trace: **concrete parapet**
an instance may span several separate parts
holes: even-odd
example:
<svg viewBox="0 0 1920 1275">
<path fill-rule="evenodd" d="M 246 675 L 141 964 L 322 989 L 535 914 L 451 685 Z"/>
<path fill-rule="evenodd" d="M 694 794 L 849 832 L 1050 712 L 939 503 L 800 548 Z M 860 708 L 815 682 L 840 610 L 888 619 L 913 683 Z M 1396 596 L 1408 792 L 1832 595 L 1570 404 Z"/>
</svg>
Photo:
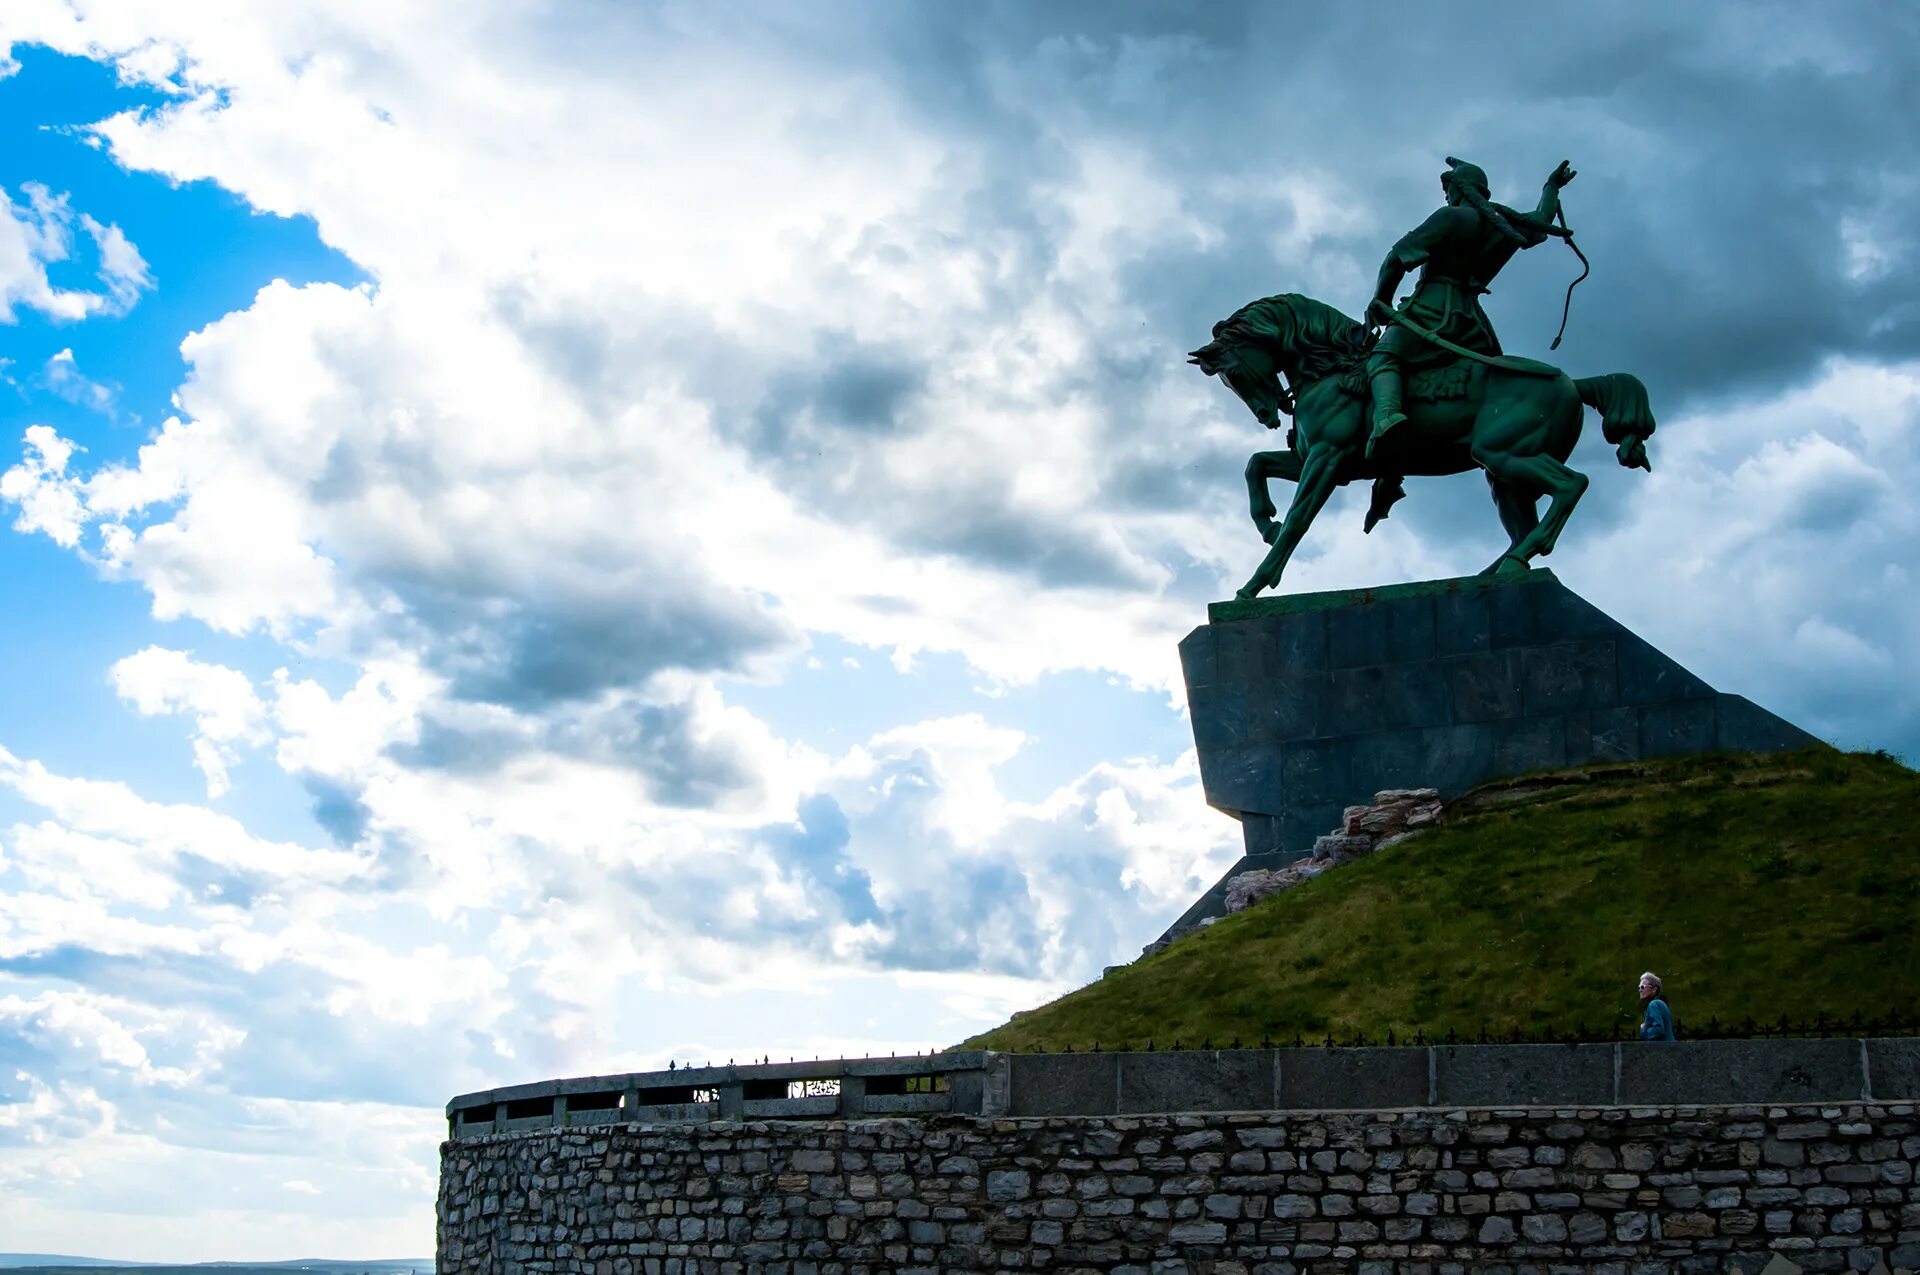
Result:
<svg viewBox="0 0 1920 1275">
<path fill-rule="evenodd" d="M 1608 1106 L 1619 1101 L 1614 1089 L 1616 1057 L 1621 1046 L 1611 1044 L 1451 1045 L 1434 1048 L 1436 1104 L 1448 1106 Z"/>
<path fill-rule="evenodd" d="M 1621 1046 L 1618 1099 L 1629 1106 L 1738 1101 L 1778 1103 L 1861 1099 L 1868 1089 L 1866 1056 L 1861 1041 L 1842 1039 L 1774 1039 L 1770 1040 L 1715 1040 Z"/>
<path fill-rule="evenodd" d="M 1118 1054 L 1118 1108 L 1121 1113 L 1253 1110 L 1277 1105 L 1273 1049 L 1139 1053 Z"/>
<path fill-rule="evenodd" d="M 550 1081 L 462 1095 L 448 1104 L 449 1137 L 460 1140 L 525 1130 L 621 1124 L 677 1124 L 732 1120 L 847 1120 L 944 1115 L 1067 1117 L 1225 1111 L 1780 1104 L 1920 1099 L 1920 1038 L 1772 1039 L 1664 1043 L 1508 1044 L 1375 1047 L 1313 1047 L 1066 1054 L 1006 1054 L 972 1051 L 925 1056 L 692 1069 Z"/>
<path fill-rule="evenodd" d="M 1877 1097 L 1884 1095 L 1920 1095 L 1920 1039 L 1906 1038 L 1885 1038 L 1864 1040 L 1861 1044 L 1866 1057 L 1867 1084 L 1871 1095 Z"/>
<path fill-rule="evenodd" d="M 1281 1098 L 1277 1105 L 1284 1109 L 1341 1109 L 1415 1107 L 1430 1104 L 1430 1050 L 1414 1047 L 1342 1048 L 1307 1047 L 1278 1050 Z"/>
</svg>

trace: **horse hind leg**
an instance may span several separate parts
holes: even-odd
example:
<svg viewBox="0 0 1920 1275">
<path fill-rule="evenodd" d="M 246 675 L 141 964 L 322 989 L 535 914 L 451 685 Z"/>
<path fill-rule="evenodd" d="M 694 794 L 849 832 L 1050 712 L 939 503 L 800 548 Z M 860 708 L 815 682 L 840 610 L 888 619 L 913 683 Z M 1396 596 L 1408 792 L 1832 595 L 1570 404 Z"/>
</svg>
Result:
<svg viewBox="0 0 1920 1275">
<path fill-rule="evenodd" d="M 1492 475 L 1524 497 L 1527 492 L 1543 493 L 1550 498 L 1548 508 L 1537 524 L 1509 549 L 1497 566 L 1503 570 L 1521 569 L 1532 557 L 1550 554 L 1573 509 L 1589 485 L 1588 477 L 1546 454 L 1522 457 L 1502 457 L 1487 466 Z M 1512 567 L 1505 566 L 1510 561 L 1518 565 Z"/>
<path fill-rule="evenodd" d="M 1538 526 L 1537 495 L 1522 490 L 1488 471 L 1486 476 L 1501 523 L 1509 537 L 1509 546 L 1505 552 L 1481 573 L 1492 574 L 1504 567 L 1509 571 L 1526 570 L 1525 560 L 1514 556 L 1522 543 Z"/>
</svg>

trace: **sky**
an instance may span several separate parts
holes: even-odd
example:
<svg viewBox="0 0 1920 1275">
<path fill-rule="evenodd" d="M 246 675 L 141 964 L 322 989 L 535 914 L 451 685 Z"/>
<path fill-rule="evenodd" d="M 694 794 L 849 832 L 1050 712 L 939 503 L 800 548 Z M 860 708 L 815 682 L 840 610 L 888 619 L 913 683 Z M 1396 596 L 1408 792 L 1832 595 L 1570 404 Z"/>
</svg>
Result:
<svg viewBox="0 0 1920 1275">
<path fill-rule="evenodd" d="M 1565 583 L 1705 677 L 1840 745 L 1919 755 L 1919 297 L 1920 41 L 1897 5 L 969 4 L 9 0 L 0 16 L 0 788 L 0 1248 L 162 1260 L 425 1255 L 446 1099 L 495 1084 L 733 1057 L 904 1052 L 949 1045 L 1131 957 L 1238 857 L 1238 826 L 1201 799 L 1175 645 L 1260 559 L 1240 469 L 1273 438 L 1184 357 L 1251 298 L 1297 290 L 1359 313 L 1387 247 L 1437 206 L 1444 155 L 1483 165 L 1500 201 L 1527 207 L 1560 159 L 1579 170 L 1564 205 L 1592 265 L 1556 359 L 1573 374 L 1638 373 L 1660 418 L 1650 475 L 1620 469 L 1592 424 L 1573 462 L 1594 480 L 1550 565 Z M 1338 494 L 1300 549 L 1285 589 L 1342 588 L 1473 573 L 1505 545 L 1482 482 L 1416 479 L 1389 523 L 1362 536 L 1363 490 Z M 1514 259 L 1486 303 L 1508 351 L 1543 357 L 1577 261 L 1552 243 Z"/>
</svg>

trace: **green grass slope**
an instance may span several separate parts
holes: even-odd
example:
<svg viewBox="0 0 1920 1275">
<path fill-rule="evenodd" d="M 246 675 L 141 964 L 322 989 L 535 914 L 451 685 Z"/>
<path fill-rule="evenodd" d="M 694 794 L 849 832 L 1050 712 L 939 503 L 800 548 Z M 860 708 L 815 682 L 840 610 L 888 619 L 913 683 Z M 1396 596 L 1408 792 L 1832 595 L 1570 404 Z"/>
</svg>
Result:
<svg viewBox="0 0 1920 1275">
<path fill-rule="evenodd" d="M 1523 1030 L 1602 1033 L 1638 1023 L 1635 982 L 1643 969 L 1659 972 L 1685 1037 L 1690 1023 L 1851 1017 L 1915 1019 L 1920 1007 L 1920 777 L 1887 756 L 1815 751 L 1761 756 L 1718 756 L 1575 770 L 1488 786 L 1455 803 L 1442 827 L 1258 904 L 1058 1000 L 964 1043 L 964 1047 L 1021 1051 L 1158 1046 L 1307 1037 Z"/>
</svg>

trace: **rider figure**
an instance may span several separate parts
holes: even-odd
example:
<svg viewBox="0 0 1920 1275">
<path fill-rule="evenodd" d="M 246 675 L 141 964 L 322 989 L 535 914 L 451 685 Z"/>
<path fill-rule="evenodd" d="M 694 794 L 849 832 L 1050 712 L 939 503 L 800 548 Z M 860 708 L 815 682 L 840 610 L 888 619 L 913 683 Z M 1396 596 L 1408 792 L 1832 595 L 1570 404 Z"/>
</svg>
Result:
<svg viewBox="0 0 1920 1275">
<path fill-rule="evenodd" d="M 1367 456 L 1383 436 L 1407 419 L 1402 409 L 1403 369 L 1454 357 L 1390 321 L 1388 315 L 1395 291 L 1409 269 L 1423 266 L 1418 284 L 1401 311 L 1425 329 L 1475 352 L 1497 357 L 1502 349 L 1477 298 L 1516 251 L 1567 233 L 1553 224 L 1559 211 L 1559 191 L 1576 173 L 1563 161 L 1546 181 L 1538 208 L 1527 214 L 1490 201 L 1487 177 L 1480 167 L 1448 156 L 1449 170 L 1440 177 L 1447 204 L 1395 244 L 1380 268 L 1375 296 L 1367 307 L 1366 322 L 1387 327 L 1367 364 L 1374 411 Z"/>
</svg>

